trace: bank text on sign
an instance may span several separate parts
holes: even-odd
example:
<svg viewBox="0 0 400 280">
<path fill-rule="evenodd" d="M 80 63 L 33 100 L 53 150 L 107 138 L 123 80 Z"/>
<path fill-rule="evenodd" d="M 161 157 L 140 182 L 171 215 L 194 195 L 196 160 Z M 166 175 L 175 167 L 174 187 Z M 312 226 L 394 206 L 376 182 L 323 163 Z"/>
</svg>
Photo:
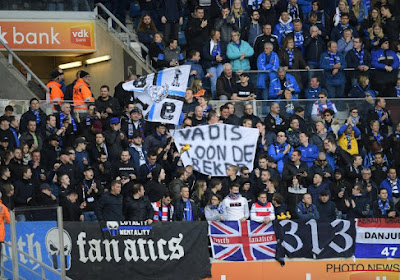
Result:
<svg viewBox="0 0 400 280">
<path fill-rule="evenodd" d="M 37 50 L 95 50 L 95 37 L 94 22 L 41 22 L 35 21 L 31 22 L 23 21 L 0 21 L 0 39 L 6 43 L 12 50 L 24 50 L 28 51 Z"/>
</svg>

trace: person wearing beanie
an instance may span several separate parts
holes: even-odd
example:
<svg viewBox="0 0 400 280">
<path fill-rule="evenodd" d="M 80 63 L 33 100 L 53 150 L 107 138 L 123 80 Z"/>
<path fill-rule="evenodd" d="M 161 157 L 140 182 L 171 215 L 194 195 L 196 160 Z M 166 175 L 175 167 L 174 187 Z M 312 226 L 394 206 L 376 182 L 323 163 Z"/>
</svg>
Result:
<svg viewBox="0 0 400 280">
<path fill-rule="evenodd" d="M 81 71 L 74 87 L 73 88 L 73 94 L 74 110 L 79 113 L 87 113 L 88 108 L 86 103 L 89 102 L 94 102 L 94 98 L 89 86 L 90 79 L 90 75 L 88 72 L 82 71 Z"/>
<path fill-rule="evenodd" d="M 58 110 L 59 112 L 59 107 L 64 99 L 64 94 L 62 90 L 62 85 L 61 83 L 63 79 L 64 74 L 63 70 L 59 69 L 55 69 L 50 75 L 50 80 L 48 84 L 46 86 L 49 90 L 50 98 L 50 102 L 53 104 L 57 104 L 58 106 L 53 107 L 53 110 Z"/>
</svg>

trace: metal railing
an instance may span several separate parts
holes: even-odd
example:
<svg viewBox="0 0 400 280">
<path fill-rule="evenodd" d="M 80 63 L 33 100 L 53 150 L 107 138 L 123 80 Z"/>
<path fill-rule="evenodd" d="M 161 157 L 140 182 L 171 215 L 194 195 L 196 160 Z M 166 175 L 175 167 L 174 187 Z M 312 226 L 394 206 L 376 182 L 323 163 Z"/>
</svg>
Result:
<svg viewBox="0 0 400 280">
<path fill-rule="evenodd" d="M 11 256 L 7 256 L 5 250 L 2 250 L 1 267 L 1 277 L 4 277 L 5 271 L 12 275 L 12 280 L 26 279 L 19 275 L 19 269 L 20 267 L 32 274 L 32 277 L 36 276 L 44 280 L 46 280 L 46 271 L 48 271 L 55 275 L 60 276 L 61 280 L 71 279 L 66 276 L 66 265 L 65 258 L 60 257 L 60 271 L 57 270 L 38 259 L 18 248 L 16 223 L 16 211 L 32 211 L 55 210 L 57 211 L 57 221 L 59 244 L 59 248 L 64 248 L 64 241 L 63 218 L 62 207 L 57 206 L 55 207 L 38 207 L 20 208 L 10 211 L 10 242 L 4 242 L 4 246 L 10 248 L 11 252 Z M 37 272 L 25 265 L 19 262 L 19 256 L 22 255 L 30 261 L 39 265 L 40 267 L 41 273 Z M 5 261 L 12 261 L 12 271 L 4 266 Z M 60 254 L 65 254 L 61 249 Z"/>
<path fill-rule="evenodd" d="M 138 38 L 136 34 L 132 32 L 123 24 L 101 3 L 97 3 L 94 9 L 94 11 L 97 17 L 107 21 L 108 31 L 112 31 L 117 33 L 113 26 L 114 21 L 121 29 L 121 31 L 125 32 L 127 36 L 117 35 L 131 51 L 133 51 L 140 60 L 145 63 L 148 68 L 155 72 L 155 70 L 150 63 L 149 52 L 148 48 L 138 40 Z M 142 53 L 138 53 L 136 49 L 131 46 L 131 40 L 138 44 L 143 52 L 147 54 L 145 58 L 142 57 Z M 109 17 L 106 20 L 101 17 L 99 9 Z"/>
<path fill-rule="evenodd" d="M 0 44 L 7 50 L 8 54 L 8 66 L 13 67 L 18 71 L 13 64 L 13 60 L 15 59 L 27 72 L 26 81 L 27 83 L 31 81 L 32 77 L 38 84 L 46 93 L 46 101 L 48 102 L 50 101 L 49 96 L 49 90 L 46 86 L 36 75 L 18 56 L 14 53 L 2 39 L 0 39 Z M 23 77 L 22 73 L 21 74 Z"/>
</svg>

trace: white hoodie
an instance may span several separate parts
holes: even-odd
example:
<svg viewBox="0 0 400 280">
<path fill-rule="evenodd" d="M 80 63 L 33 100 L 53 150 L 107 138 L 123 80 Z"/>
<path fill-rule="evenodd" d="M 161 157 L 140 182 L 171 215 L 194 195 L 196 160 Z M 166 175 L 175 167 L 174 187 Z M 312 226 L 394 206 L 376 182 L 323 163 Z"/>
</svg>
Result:
<svg viewBox="0 0 400 280">
<path fill-rule="evenodd" d="M 237 221 L 242 218 L 245 217 L 247 220 L 249 217 L 249 211 L 247 199 L 246 199 L 240 195 L 239 195 L 234 199 L 232 199 L 228 194 L 222 202 L 222 206 L 223 210 L 224 220 L 229 221 Z"/>
</svg>

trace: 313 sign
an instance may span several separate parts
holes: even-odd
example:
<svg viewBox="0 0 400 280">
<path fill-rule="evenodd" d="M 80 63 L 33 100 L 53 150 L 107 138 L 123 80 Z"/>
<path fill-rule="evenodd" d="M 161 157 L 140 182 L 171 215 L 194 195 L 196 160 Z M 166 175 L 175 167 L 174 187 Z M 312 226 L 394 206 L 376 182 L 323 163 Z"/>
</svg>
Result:
<svg viewBox="0 0 400 280">
<path fill-rule="evenodd" d="M 285 255 L 290 258 L 315 258 L 320 259 L 327 258 L 350 257 L 354 254 L 355 228 L 354 221 L 344 220 L 338 220 L 322 222 L 314 220 L 304 221 L 283 220 L 275 225 L 275 229 L 280 247 L 277 253 L 277 258 L 283 258 Z"/>
</svg>

